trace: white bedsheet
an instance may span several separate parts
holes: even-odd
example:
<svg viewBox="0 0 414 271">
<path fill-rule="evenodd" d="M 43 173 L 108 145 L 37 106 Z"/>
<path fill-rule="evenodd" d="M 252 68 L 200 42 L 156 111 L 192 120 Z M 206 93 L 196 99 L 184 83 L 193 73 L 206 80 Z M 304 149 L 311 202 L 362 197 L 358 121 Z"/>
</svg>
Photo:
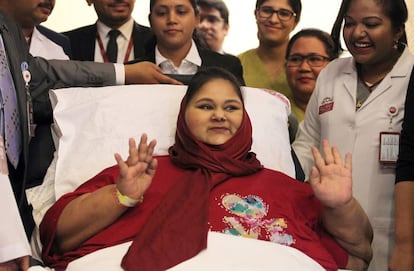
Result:
<svg viewBox="0 0 414 271">
<path fill-rule="evenodd" d="M 293 248 L 269 242 L 246 238 L 233 236 L 215 232 L 209 232 L 208 239 L 208 248 L 192 258 L 168 270 L 171 271 L 227 271 L 231 270 L 244 271 L 265 271 L 269 270 L 310 271 L 323 271 L 324 269 L 319 264 L 309 257 L 298 250 Z M 120 265 L 122 259 L 130 246 L 130 242 L 100 250 L 85 256 L 70 263 L 66 270 L 69 271 L 123 271 Z M 32 271 L 51 270 L 49 269 L 41 269 L 37 268 L 28 270 Z"/>
</svg>

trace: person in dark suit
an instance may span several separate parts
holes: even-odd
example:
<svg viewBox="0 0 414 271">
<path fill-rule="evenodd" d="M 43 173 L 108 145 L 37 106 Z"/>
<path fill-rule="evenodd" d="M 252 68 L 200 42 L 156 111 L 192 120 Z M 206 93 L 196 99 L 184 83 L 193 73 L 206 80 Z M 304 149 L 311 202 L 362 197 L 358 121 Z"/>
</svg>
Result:
<svg viewBox="0 0 414 271">
<path fill-rule="evenodd" d="M 15 198 L 19 204 L 19 209 L 27 234 L 31 235 L 31 215 L 26 200 L 24 191 L 26 187 L 27 169 L 29 154 L 29 148 L 31 119 L 30 100 L 33 100 L 33 113 L 35 117 L 42 114 L 46 117 L 53 116 L 48 93 L 50 89 L 60 88 L 72 86 L 100 86 L 120 84 L 149 83 L 160 83 L 179 84 L 179 82 L 165 75 L 152 63 L 147 62 L 127 65 L 61 60 L 48 60 L 38 57 L 34 57 L 29 53 L 28 46 L 19 26 L 0 10 L 0 35 L 3 41 L 6 58 L 12 78 L 11 79 L 15 90 L 17 103 L 15 106 L 18 110 L 21 142 L 21 152 L 15 167 L 9 162 L 10 158 L 6 149 L 5 167 L 9 174 L 1 173 L 1 178 L 8 178 L 10 182 L 2 180 L 0 202 L 2 209 L 2 223 L 0 223 L 0 270 L 27 270 L 30 251 L 24 230 L 16 207 L 16 203 L 9 200 Z M 12 186 L 13 190 L 3 187 L 7 183 Z"/>
<path fill-rule="evenodd" d="M 196 28 L 200 19 L 196 0 L 179 0 L 173 5 L 165 0 L 150 0 L 150 12 L 149 16 L 150 24 L 155 36 L 151 41 L 147 42 L 145 57 L 134 60 L 137 61 L 150 61 L 161 67 L 164 73 L 174 77 L 180 76 L 184 83 L 189 82 L 184 76 L 190 77 L 197 72 L 198 68 L 213 66 L 224 68 L 232 73 L 238 78 L 242 85 L 244 85 L 243 73 L 243 69 L 239 59 L 231 55 L 223 55 L 211 50 L 202 38 L 197 32 Z"/>
<path fill-rule="evenodd" d="M 89 6 L 93 4 L 99 20 L 94 24 L 82 27 L 62 33 L 70 39 L 72 54 L 72 59 L 77 60 L 84 60 L 100 62 L 108 62 L 107 51 L 107 45 L 109 41 L 109 33 L 112 29 L 116 29 L 120 31 L 120 35 L 116 38 L 117 48 L 117 56 L 115 62 L 122 63 L 144 55 L 144 42 L 153 36 L 151 29 L 145 26 L 141 25 L 134 21 L 131 15 L 134 7 L 135 0 L 110 1 L 94 0 L 86 0 Z"/>
</svg>

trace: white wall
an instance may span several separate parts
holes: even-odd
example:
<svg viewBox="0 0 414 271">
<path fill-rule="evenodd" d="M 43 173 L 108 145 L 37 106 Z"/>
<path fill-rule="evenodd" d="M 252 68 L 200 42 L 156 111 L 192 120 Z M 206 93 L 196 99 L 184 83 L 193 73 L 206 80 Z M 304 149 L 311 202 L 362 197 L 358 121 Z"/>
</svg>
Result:
<svg viewBox="0 0 414 271">
<path fill-rule="evenodd" d="M 256 33 L 257 29 L 254 17 L 254 11 L 256 0 L 224 0 L 230 11 L 230 31 L 226 39 L 224 46 L 225 51 L 234 54 L 238 54 L 246 50 L 257 46 L 258 44 Z M 56 0 L 55 8 L 52 14 L 44 25 L 58 32 L 64 31 L 95 22 L 96 16 L 94 8 L 87 5 L 86 0 Z M 317 27 L 329 32 L 336 16 L 341 0 L 302 0 L 303 8 L 301 20 L 295 31 L 305 27 Z M 147 16 L 149 12 L 149 0 L 136 0 L 133 16 L 140 24 L 148 25 Z"/>
</svg>

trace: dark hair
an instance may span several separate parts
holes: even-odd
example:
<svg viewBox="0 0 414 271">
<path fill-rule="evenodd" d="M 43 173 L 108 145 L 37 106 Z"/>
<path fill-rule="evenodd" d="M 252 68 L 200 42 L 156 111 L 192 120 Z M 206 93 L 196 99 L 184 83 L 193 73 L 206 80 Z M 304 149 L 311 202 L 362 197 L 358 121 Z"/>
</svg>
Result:
<svg viewBox="0 0 414 271">
<path fill-rule="evenodd" d="M 230 82 L 237 94 L 240 98 L 243 104 L 243 96 L 241 92 L 241 86 L 238 79 L 234 75 L 228 71 L 222 68 L 218 67 L 212 66 L 200 69 L 191 79 L 188 86 L 185 96 L 186 96 L 186 107 L 188 103 L 192 98 L 202 87 L 204 85 L 208 82 L 214 79 L 222 79 Z"/>
<path fill-rule="evenodd" d="M 193 39 L 198 47 L 200 48 L 207 49 L 211 49 L 207 42 L 205 40 L 204 36 L 195 28 L 192 35 Z M 145 47 L 147 51 L 151 50 L 156 44 L 157 43 L 157 39 L 155 35 L 154 35 L 145 43 Z M 188 0 L 193 8 L 194 12 L 196 16 L 200 13 L 199 12 L 197 4 L 197 0 Z M 150 0 L 150 14 L 148 15 L 148 19 L 150 22 L 151 18 L 151 14 L 154 6 L 157 0 Z"/>
<path fill-rule="evenodd" d="M 299 22 L 301 14 L 302 8 L 301 0 L 288 0 L 288 2 L 291 7 L 296 14 L 295 21 L 298 22 Z M 257 0 L 255 10 L 258 10 L 261 6 L 264 3 L 269 0 Z"/>
<path fill-rule="evenodd" d="M 290 54 L 292 48 L 294 44 L 299 38 L 304 37 L 313 37 L 317 39 L 322 42 L 325 48 L 326 53 L 328 54 L 329 60 L 332 60 L 338 57 L 338 53 L 336 49 L 335 44 L 332 38 L 329 33 L 326 32 L 319 29 L 313 28 L 306 28 L 308 29 L 303 29 L 298 32 L 290 38 L 287 48 L 285 58 L 288 58 Z"/>
<path fill-rule="evenodd" d="M 220 15 L 223 20 L 225 24 L 229 24 L 229 11 L 225 3 L 221 0 L 198 0 L 197 3 L 199 7 L 206 8 L 210 8 L 215 9 L 219 11 Z"/>
<path fill-rule="evenodd" d="M 188 0 L 192 6 L 194 10 L 196 16 L 197 14 L 198 16 L 199 12 L 197 4 L 197 0 Z M 150 0 L 150 13 L 151 13 L 154 6 L 157 0 Z"/>
<path fill-rule="evenodd" d="M 408 18 L 408 12 L 406 4 L 404 0 L 375 0 L 376 3 L 383 6 L 383 10 L 385 15 L 389 18 L 394 29 L 396 29 L 400 27 L 404 27 L 406 22 Z M 343 22 L 345 16 L 348 10 L 352 0 L 343 0 L 340 7 L 338 14 L 331 31 L 331 35 L 335 43 L 336 50 L 340 53 L 343 51 L 341 44 L 340 36 Z M 399 50 L 403 50 L 407 42 L 407 38 L 405 29 L 403 35 L 398 42 Z"/>
</svg>

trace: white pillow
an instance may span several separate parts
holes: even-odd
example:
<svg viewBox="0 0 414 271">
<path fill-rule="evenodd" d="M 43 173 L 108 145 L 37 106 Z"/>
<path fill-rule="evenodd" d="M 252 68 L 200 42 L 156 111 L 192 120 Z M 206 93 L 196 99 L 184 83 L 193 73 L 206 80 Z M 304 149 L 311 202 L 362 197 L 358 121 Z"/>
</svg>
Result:
<svg viewBox="0 0 414 271">
<path fill-rule="evenodd" d="M 143 132 L 147 133 L 149 138 L 157 140 L 156 154 L 163 155 L 174 142 L 176 122 L 181 100 L 186 90 L 187 86 L 163 85 L 130 85 L 98 88 L 73 88 L 54 90 L 50 94 L 54 110 L 55 127 L 58 138 L 58 147 L 54 181 L 56 200 L 62 195 L 75 189 L 81 184 L 105 168 L 116 163 L 112 154 L 119 152 L 123 158 L 127 158 L 128 138 L 133 137 L 138 140 Z M 253 144 L 252 149 L 265 167 L 281 171 L 293 177 L 295 176 L 294 165 L 291 156 L 291 151 L 287 126 L 287 117 L 290 112 L 290 104 L 284 96 L 260 89 L 244 87 L 243 91 L 246 109 L 251 119 L 253 127 Z"/>
</svg>

